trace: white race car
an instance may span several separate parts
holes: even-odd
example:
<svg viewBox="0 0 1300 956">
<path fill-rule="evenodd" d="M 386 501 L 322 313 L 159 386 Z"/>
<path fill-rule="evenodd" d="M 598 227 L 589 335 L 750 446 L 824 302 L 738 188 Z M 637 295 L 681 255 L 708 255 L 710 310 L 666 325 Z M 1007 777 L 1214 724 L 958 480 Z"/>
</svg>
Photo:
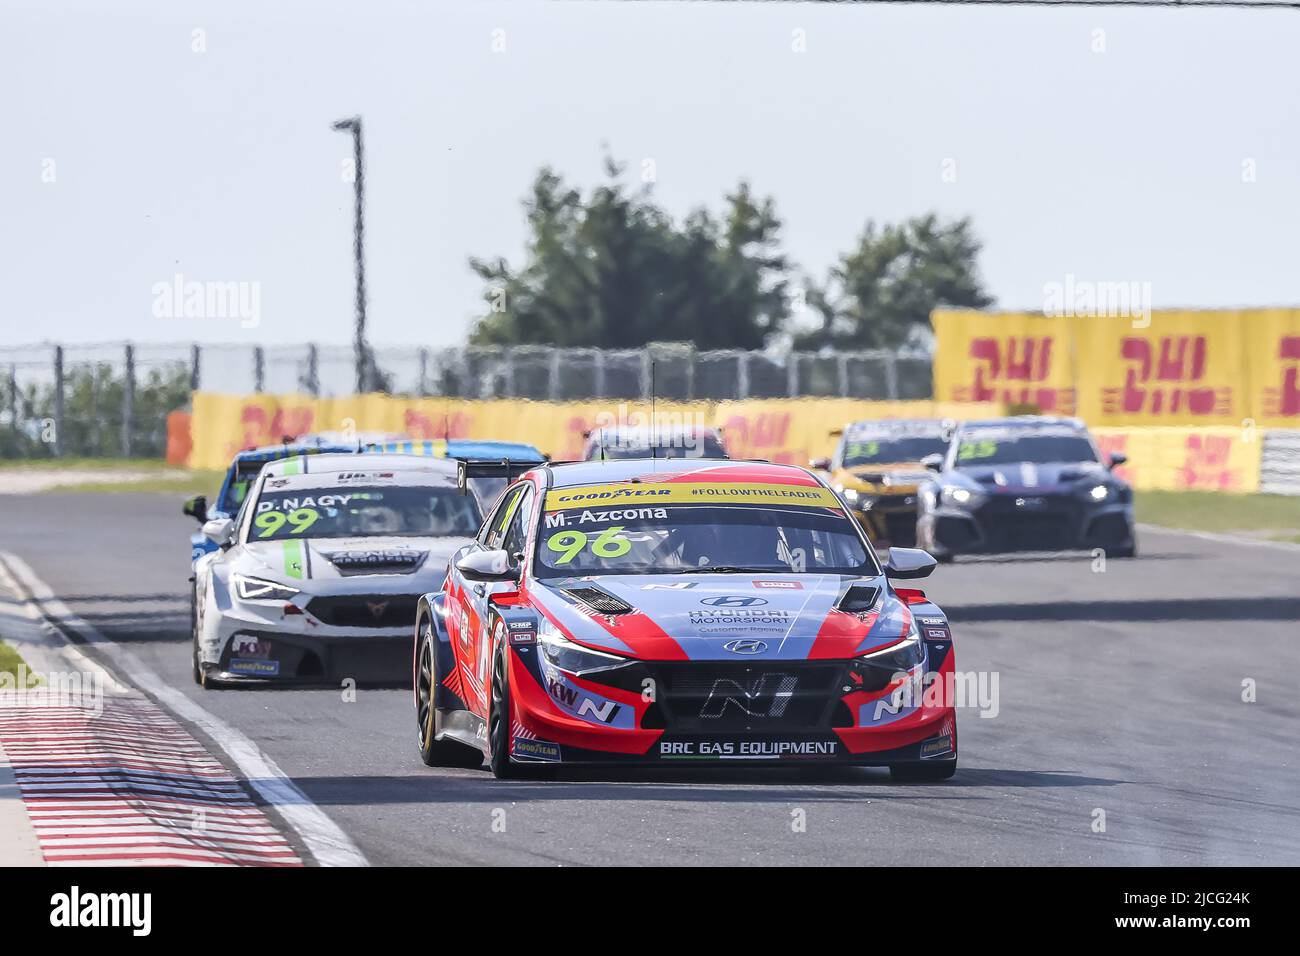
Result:
<svg viewBox="0 0 1300 956">
<path fill-rule="evenodd" d="M 394 454 L 320 454 L 273 461 L 261 470 L 236 517 L 207 521 L 202 532 L 220 547 L 196 562 L 193 597 L 193 675 L 203 687 L 250 682 L 336 683 L 347 678 L 372 683 L 410 680 L 412 664 L 412 635 L 419 596 L 441 588 L 450 555 L 474 538 L 483 520 L 476 494 L 465 494 L 455 461 Z"/>
</svg>

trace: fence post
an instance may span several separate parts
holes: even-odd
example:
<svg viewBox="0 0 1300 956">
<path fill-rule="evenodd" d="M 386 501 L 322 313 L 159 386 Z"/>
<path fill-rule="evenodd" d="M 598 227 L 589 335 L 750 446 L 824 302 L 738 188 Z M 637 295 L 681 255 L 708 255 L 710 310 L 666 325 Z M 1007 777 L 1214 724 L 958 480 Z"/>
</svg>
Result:
<svg viewBox="0 0 1300 956">
<path fill-rule="evenodd" d="M 320 388 L 319 377 L 319 363 L 318 346 L 311 342 L 308 346 L 307 363 L 307 375 L 306 386 L 309 393 L 314 397 L 318 397 Z"/>
<path fill-rule="evenodd" d="M 199 390 L 201 383 L 201 348 L 198 343 L 194 343 L 191 347 L 190 388 L 192 392 Z"/>
<path fill-rule="evenodd" d="M 254 391 L 259 394 L 263 392 L 264 384 L 264 353 L 261 345 L 254 347 Z"/>
<path fill-rule="evenodd" d="M 135 355 L 133 345 L 129 343 L 124 346 L 125 368 L 123 397 L 122 446 L 123 457 L 129 458 L 132 456 L 133 444 L 135 390 Z"/>
<path fill-rule="evenodd" d="M 897 355 L 892 351 L 887 351 L 885 357 L 885 370 L 887 398 L 890 400 L 897 400 L 898 394 Z"/>
<path fill-rule="evenodd" d="M 606 373 L 605 352 L 604 348 L 595 350 L 594 367 L 594 376 L 595 380 L 594 389 L 594 398 L 604 398 L 606 393 Z"/>
<path fill-rule="evenodd" d="M 54 393 L 54 457 L 61 457 L 63 450 L 63 440 L 62 436 L 64 409 L 64 351 L 62 346 L 58 344 L 55 348 L 54 357 L 54 374 L 55 378 Z"/>
<path fill-rule="evenodd" d="M 418 351 L 418 356 L 419 374 L 418 381 L 418 393 L 420 397 L 424 397 L 428 395 L 428 372 L 429 350 L 425 347 L 421 347 Z"/>
<path fill-rule="evenodd" d="M 792 398 L 798 396 L 799 392 L 799 352 L 791 351 L 788 356 L 787 373 L 787 395 Z"/>
<path fill-rule="evenodd" d="M 837 383 L 840 397 L 848 397 L 848 357 L 846 353 L 840 353 L 837 357 Z"/>
<path fill-rule="evenodd" d="M 502 374 L 505 397 L 510 398 L 516 397 L 515 382 L 514 348 L 510 345 L 503 348 L 502 365 Z"/>
<path fill-rule="evenodd" d="M 17 379 L 17 363 L 11 363 L 8 386 L 8 396 L 11 413 L 11 426 L 16 436 L 20 429 L 19 416 L 20 416 Z"/>
<path fill-rule="evenodd" d="M 549 369 L 548 396 L 551 401 L 558 401 L 560 393 L 561 359 L 562 354 L 560 348 L 552 348 L 549 359 Z"/>
<path fill-rule="evenodd" d="M 642 401 L 647 401 L 651 398 L 652 361 L 649 349 L 646 348 L 641 351 L 640 358 L 640 368 L 639 372 L 641 397 Z"/>
<path fill-rule="evenodd" d="M 747 350 L 739 352 L 737 366 L 737 399 L 742 400 L 749 398 L 750 378 L 750 361 L 751 353 Z"/>
</svg>

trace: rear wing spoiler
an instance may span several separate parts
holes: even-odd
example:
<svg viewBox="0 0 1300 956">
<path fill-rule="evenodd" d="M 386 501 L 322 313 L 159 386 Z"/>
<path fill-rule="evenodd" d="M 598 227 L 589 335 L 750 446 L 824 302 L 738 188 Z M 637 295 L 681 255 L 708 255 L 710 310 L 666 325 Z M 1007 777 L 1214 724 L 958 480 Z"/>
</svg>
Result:
<svg viewBox="0 0 1300 956">
<path fill-rule="evenodd" d="M 467 493 L 469 480 L 473 478 L 504 477 L 508 483 L 514 478 L 533 468 L 546 463 L 545 458 L 506 458 L 490 461 L 467 459 L 458 459 L 457 486 L 462 494 Z"/>
</svg>

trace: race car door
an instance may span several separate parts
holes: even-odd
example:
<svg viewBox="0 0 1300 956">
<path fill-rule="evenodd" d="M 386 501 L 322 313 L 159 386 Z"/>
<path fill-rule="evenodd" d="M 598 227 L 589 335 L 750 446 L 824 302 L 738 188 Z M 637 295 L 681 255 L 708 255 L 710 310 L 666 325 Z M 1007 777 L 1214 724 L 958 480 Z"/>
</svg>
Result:
<svg viewBox="0 0 1300 956">
<path fill-rule="evenodd" d="M 492 634 L 488 631 L 489 613 L 488 601 L 494 593 L 516 590 L 515 582 L 482 582 L 468 581 L 458 572 L 454 572 L 456 580 L 456 599 L 462 603 L 463 613 L 460 622 L 457 656 L 467 701 L 479 716 L 487 716 L 487 682 L 492 646 Z M 506 549 L 514 556 L 523 552 L 528 518 L 532 512 L 533 492 L 531 482 L 522 482 L 506 491 L 478 537 L 479 546 L 487 550 Z"/>
</svg>

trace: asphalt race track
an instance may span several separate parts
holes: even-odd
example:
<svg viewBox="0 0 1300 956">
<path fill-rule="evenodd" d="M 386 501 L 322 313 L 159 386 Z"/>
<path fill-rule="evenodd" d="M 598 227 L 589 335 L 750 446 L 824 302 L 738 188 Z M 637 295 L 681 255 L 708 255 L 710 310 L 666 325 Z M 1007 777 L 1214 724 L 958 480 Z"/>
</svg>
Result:
<svg viewBox="0 0 1300 956">
<path fill-rule="evenodd" d="M 19 555 L 83 619 L 132 651 L 178 689 L 255 741 L 353 840 L 372 864 L 948 864 L 1129 865 L 1300 864 L 1300 747 L 1300 548 L 1214 542 L 1173 532 L 1146 532 L 1137 561 L 1113 561 L 1099 574 L 1087 555 L 980 559 L 941 568 L 923 586 L 953 620 L 958 669 L 997 672 L 999 713 L 987 719 L 971 708 L 958 713 L 962 764 L 951 783 L 896 786 L 884 770 L 737 770 L 560 774 L 556 779 L 498 783 L 486 770 L 430 770 L 419 762 L 409 690 L 361 689 L 350 704 L 338 689 L 201 691 L 189 677 L 188 536 L 193 525 L 170 496 L 53 494 L 0 497 L 0 549 Z M 1243 680 L 1256 681 L 1257 701 L 1242 702 Z M 1093 832 L 1097 809 L 1105 812 L 1105 832 Z"/>
</svg>

